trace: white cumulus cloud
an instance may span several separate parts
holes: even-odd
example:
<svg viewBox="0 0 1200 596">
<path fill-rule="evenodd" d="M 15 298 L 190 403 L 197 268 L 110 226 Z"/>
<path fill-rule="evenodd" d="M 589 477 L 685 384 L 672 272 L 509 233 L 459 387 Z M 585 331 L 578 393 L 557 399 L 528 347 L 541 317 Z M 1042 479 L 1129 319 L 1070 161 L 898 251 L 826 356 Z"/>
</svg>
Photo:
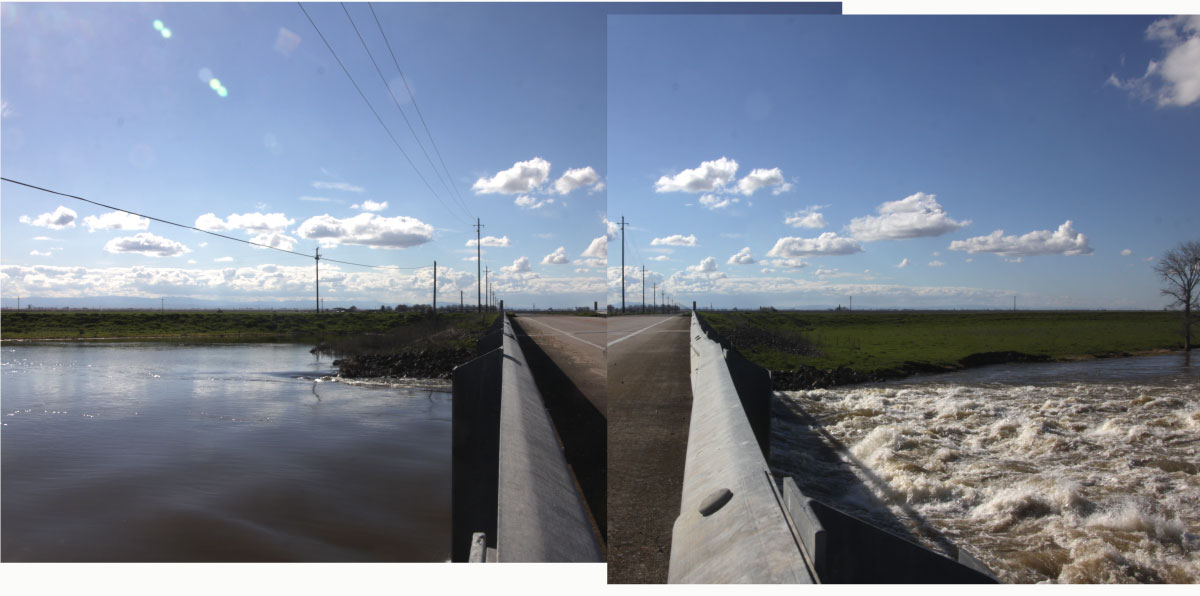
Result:
<svg viewBox="0 0 1200 596">
<path fill-rule="evenodd" d="M 919 192 L 898 201 L 886 202 L 877 207 L 878 216 L 867 216 L 853 219 L 847 229 L 853 237 L 864 242 L 936 236 L 942 235 L 968 225 L 970 221 L 956 221 L 950 218 L 936 199 L 936 195 Z"/>
<path fill-rule="evenodd" d="M 784 237 L 779 239 L 772 249 L 766 255 L 770 257 L 787 258 L 815 255 L 846 255 L 860 252 L 864 249 L 854 238 L 840 237 L 834 232 L 826 232 L 815 238 Z"/>
<path fill-rule="evenodd" d="M 653 246 L 682 246 L 693 247 L 697 245 L 697 240 L 694 234 L 685 236 L 679 234 L 675 234 L 662 238 L 653 238 L 651 244 Z"/>
<path fill-rule="evenodd" d="M 506 235 L 501 237 L 485 236 L 480 239 L 469 239 L 466 244 L 467 247 L 474 247 L 478 245 L 485 247 L 507 247 L 511 246 L 511 241 Z"/>
<path fill-rule="evenodd" d="M 501 267 L 502 271 L 509 274 L 524 273 L 531 271 L 531 266 L 528 257 L 522 256 L 514 260 L 511 266 L 505 266 Z"/>
<path fill-rule="evenodd" d="M 75 222 L 77 214 L 74 210 L 60 205 L 53 212 L 40 214 L 35 219 L 25 215 L 19 217 L 20 223 L 57 230 L 75 227 Z"/>
<path fill-rule="evenodd" d="M 656 261 L 666 261 L 670 259 L 667 255 L 663 254 L 664 255 L 659 255 L 647 258 L 649 259 L 647 260 Z"/>
<path fill-rule="evenodd" d="M 727 264 L 735 265 L 746 265 L 753 264 L 756 262 L 752 255 L 749 247 L 745 247 L 737 253 L 733 255 L 728 259 Z"/>
<path fill-rule="evenodd" d="M 899 268 L 903 268 L 907 267 L 910 263 L 908 259 L 904 258 L 896 267 Z"/>
<path fill-rule="evenodd" d="M 1111 73 L 1105 84 L 1121 88 L 1142 99 L 1154 100 L 1159 107 L 1185 107 L 1200 101 L 1200 15 L 1168 17 L 1154 21 L 1146 30 L 1146 39 L 1160 43 L 1166 54 L 1160 60 L 1151 60 L 1142 76 L 1123 80 Z"/>
<path fill-rule="evenodd" d="M 1005 256 L 1027 256 L 1053 254 L 1075 255 L 1090 254 L 1094 251 L 1088 244 L 1087 236 L 1074 230 L 1072 221 L 1068 220 L 1055 231 L 1041 230 L 1028 233 L 1021 236 L 1004 236 L 1003 230 L 997 230 L 989 235 L 970 238 L 966 240 L 952 242 L 949 249 L 976 253 L 985 252 Z"/>
<path fill-rule="evenodd" d="M 277 232 L 283 232 L 296 221 L 282 213 L 260 213 L 230 214 L 227 218 L 223 219 L 210 212 L 199 216 L 196 220 L 194 226 L 203 230 L 212 231 L 242 230 L 250 233 Z"/>
<path fill-rule="evenodd" d="M 544 256 L 540 264 L 559 265 L 564 265 L 570 262 L 569 258 L 566 256 L 565 247 L 560 246 L 553 252 Z"/>
<path fill-rule="evenodd" d="M 350 218 L 340 219 L 326 214 L 309 218 L 298 227 L 295 233 L 302 238 L 317 240 L 322 247 L 333 247 L 342 244 L 368 246 L 372 248 L 395 249 L 404 249 L 431 241 L 433 237 L 433 227 L 414 218 L 406 216 L 384 217 L 369 213 L 362 213 Z"/>
<path fill-rule="evenodd" d="M 930 267 L 941 267 L 945 265 L 946 264 L 938 260 L 934 260 L 928 263 L 929 268 Z"/>
<path fill-rule="evenodd" d="M 565 195 L 578 188 L 587 186 L 591 186 L 593 192 L 602 189 L 603 185 L 598 174 L 590 165 L 586 167 L 568 170 L 553 183 L 554 191 L 561 195 Z"/>
<path fill-rule="evenodd" d="M 710 210 L 714 210 L 721 209 L 740 202 L 740 199 L 733 197 L 720 197 L 710 194 L 706 194 L 701 197 L 699 201 L 702 206 Z"/>
<path fill-rule="evenodd" d="M 114 238 L 105 243 L 104 250 L 110 253 L 130 253 L 156 257 L 169 257 L 178 256 L 190 252 L 186 246 L 178 242 L 146 232 L 127 237 Z"/>
<path fill-rule="evenodd" d="M 660 193 L 671 192 L 710 192 L 722 189 L 735 178 L 739 163 L 724 156 L 716 160 L 702 162 L 699 167 L 692 169 L 686 169 L 673 176 L 662 176 L 655 184 L 655 190 Z"/>
<path fill-rule="evenodd" d="M 716 259 L 710 256 L 703 259 L 702 260 L 699 265 L 691 266 L 686 267 L 688 271 L 699 273 L 708 273 L 717 271 L 717 266 Z"/>
<path fill-rule="evenodd" d="M 785 224 L 790 226 L 799 228 L 818 229 L 822 228 L 826 226 L 826 221 L 823 216 L 819 211 L 822 207 L 814 205 L 798 211 L 786 216 L 785 220 Z"/>
<path fill-rule="evenodd" d="M 377 212 L 387 209 L 388 205 L 387 201 L 379 202 L 370 200 L 366 200 L 359 204 L 354 204 L 350 207 L 353 209 L 360 209 L 364 211 Z"/>
<path fill-rule="evenodd" d="M 753 194 L 758 190 L 765 187 L 775 187 L 771 194 L 778 195 L 791 189 L 792 185 L 785 180 L 779 167 L 768 169 L 754 169 L 745 177 L 738 181 L 737 187 L 740 193 L 748 196 Z"/>
<path fill-rule="evenodd" d="M 520 195 L 514 200 L 514 204 L 522 208 L 533 210 L 538 209 L 546 205 L 555 203 L 555 199 L 551 198 L 540 199 L 529 195 Z"/>
<path fill-rule="evenodd" d="M 97 230 L 144 230 L 149 227 L 150 219 L 120 211 L 113 211 L 97 216 L 85 216 L 82 221 L 91 233 Z"/>
<path fill-rule="evenodd" d="M 540 157 L 535 157 L 530 160 L 515 163 L 511 168 L 499 172 L 490 178 L 480 178 L 473 184 L 472 189 L 478 194 L 514 194 L 531 192 L 539 188 L 544 184 L 548 177 L 551 165 L 548 161 Z"/>
<path fill-rule="evenodd" d="M 606 259 L 607 257 L 607 243 L 609 239 L 606 235 L 593 239 L 587 248 L 580 256 L 587 258 Z"/>
<path fill-rule="evenodd" d="M 1120 254 L 1123 256 L 1129 256 L 1133 254 L 1131 250 L 1129 249 L 1123 249 Z"/>
</svg>

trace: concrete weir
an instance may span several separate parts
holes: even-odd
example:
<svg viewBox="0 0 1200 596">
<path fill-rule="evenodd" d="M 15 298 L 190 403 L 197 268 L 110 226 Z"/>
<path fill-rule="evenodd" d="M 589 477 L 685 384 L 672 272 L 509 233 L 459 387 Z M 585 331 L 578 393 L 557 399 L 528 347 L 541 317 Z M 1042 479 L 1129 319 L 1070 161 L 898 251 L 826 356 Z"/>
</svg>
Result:
<svg viewBox="0 0 1200 596">
<path fill-rule="evenodd" d="M 769 428 L 770 383 L 761 380 L 766 373 L 717 342 L 694 312 L 690 330 L 692 405 L 680 512 L 673 529 L 668 580 L 672 583 L 991 583 L 996 581 L 988 569 L 960 548 L 954 560 L 841 512 L 804 495 L 790 477 L 777 484 L 765 458 Z"/>
<path fill-rule="evenodd" d="M 454 371 L 452 561 L 536 562 L 602 562 L 604 557 L 536 384 L 507 316 L 502 315 L 497 336 L 480 346 L 498 346 Z"/>
</svg>

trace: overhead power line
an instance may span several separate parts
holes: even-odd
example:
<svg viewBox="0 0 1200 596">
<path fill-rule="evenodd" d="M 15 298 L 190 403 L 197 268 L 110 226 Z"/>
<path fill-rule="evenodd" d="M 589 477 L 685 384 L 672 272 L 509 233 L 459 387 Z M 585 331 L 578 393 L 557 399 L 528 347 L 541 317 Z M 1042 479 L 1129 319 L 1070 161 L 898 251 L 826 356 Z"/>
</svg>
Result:
<svg viewBox="0 0 1200 596">
<path fill-rule="evenodd" d="M 1 176 L 0 180 L 23 186 L 44 192 L 74 199 L 98 206 L 133 215 L 173 226 L 204 233 L 221 238 L 302 257 L 310 260 L 314 256 L 230 236 L 184 224 L 178 223 L 91 200 L 78 196 L 53 190 Z M 425 269 L 429 267 L 403 267 L 363 264 L 320 257 L 321 260 L 343 264 L 370 268 L 404 270 L 412 270 Z"/>
<path fill-rule="evenodd" d="M 340 59 L 328 41 L 321 32 L 319 28 L 300 2 L 296 2 L 325 45 L 348 78 L 355 89 L 381 126 L 412 168 L 419 178 L 426 186 L 437 201 L 461 223 L 469 225 L 468 221 L 462 219 L 460 215 L 449 207 L 441 198 L 433 187 L 423 175 L 395 137 L 386 124 L 367 98 L 344 64 Z"/>
<path fill-rule="evenodd" d="M 381 82 L 388 91 L 389 96 L 402 117 L 411 134 L 429 163 L 433 171 L 447 192 L 453 198 L 452 192 L 434 163 L 395 95 L 382 72 L 344 3 L 340 4 L 364 50 L 371 62 Z"/>
<path fill-rule="evenodd" d="M 455 195 L 463 207 L 470 213 L 470 211 L 457 188 L 438 146 L 426 121 L 423 116 L 418 103 L 399 64 L 394 52 L 375 12 L 372 3 L 368 2 L 368 6 L 393 60 L 395 66 L 404 84 L 414 108 L 438 157 L 446 176 L 454 190 Z"/>
</svg>

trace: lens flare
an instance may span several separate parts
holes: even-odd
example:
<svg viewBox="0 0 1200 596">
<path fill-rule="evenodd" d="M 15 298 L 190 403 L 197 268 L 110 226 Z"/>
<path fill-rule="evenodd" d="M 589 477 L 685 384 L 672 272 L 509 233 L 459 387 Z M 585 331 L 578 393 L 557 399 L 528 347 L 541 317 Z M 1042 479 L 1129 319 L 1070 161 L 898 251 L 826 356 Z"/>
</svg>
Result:
<svg viewBox="0 0 1200 596">
<path fill-rule="evenodd" d="M 172 35 L 171 30 L 169 29 L 164 28 L 161 32 L 162 36 L 165 38 L 169 39 Z"/>
<path fill-rule="evenodd" d="M 153 27 L 160 32 L 163 31 L 165 27 L 163 22 L 160 20 L 156 19 L 153 23 Z"/>
<path fill-rule="evenodd" d="M 223 98 L 227 96 L 228 92 L 227 90 L 217 78 L 213 78 L 208 81 L 210 88 L 216 92 L 219 96 Z"/>
</svg>

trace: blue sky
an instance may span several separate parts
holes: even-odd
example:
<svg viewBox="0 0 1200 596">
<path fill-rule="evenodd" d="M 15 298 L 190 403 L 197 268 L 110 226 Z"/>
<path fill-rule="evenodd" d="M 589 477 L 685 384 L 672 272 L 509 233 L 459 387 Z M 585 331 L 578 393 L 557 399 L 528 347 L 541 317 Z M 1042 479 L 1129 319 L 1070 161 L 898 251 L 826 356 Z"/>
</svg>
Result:
<svg viewBox="0 0 1200 596">
<path fill-rule="evenodd" d="M 641 301 L 640 269 L 677 301 L 726 306 L 833 306 L 854 301 L 855 307 L 1011 307 L 1014 294 L 1019 307 L 1076 308 L 1162 308 L 1151 260 L 1182 240 L 1195 240 L 1200 229 L 1200 148 L 1200 20 L 1142 16 L 1073 17 L 641 16 L 608 17 L 608 207 L 610 218 L 631 221 L 626 231 L 627 302 Z M 608 299 L 620 305 L 619 253 L 613 244 Z"/>
<path fill-rule="evenodd" d="M 569 307 L 603 300 L 603 260 L 591 241 L 603 236 L 606 207 L 604 18 L 595 6 L 377 4 L 374 8 L 438 148 L 434 151 L 366 3 L 347 6 L 389 85 L 383 84 L 339 4 L 304 4 L 383 121 L 434 189 L 429 191 L 364 103 L 296 4 L 4 4 L 2 12 L 2 175 L 156 217 L 311 255 L 319 243 L 326 258 L 397 267 L 427 267 L 438 260 L 440 300 L 457 302 L 460 289 L 475 297 L 474 215 L 484 222 L 484 259 L 496 292 L 510 303 Z M 18 295 L 85 299 L 93 296 L 190 297 L 226 302 L 312 300 L 313 261 L 157 223 L 106 215 L 110 210 L 4 183 L 0 211 L 3 299 L 11 307 Z M 322 263 L 321 293 L 327 306 L 429 302 L 432 270 L 394 271 Z M 387 91 L 391 86 L 431 157 L 427 162 Z M 441 181 L 439 151 L 451 178 Z"/>
</svg>

